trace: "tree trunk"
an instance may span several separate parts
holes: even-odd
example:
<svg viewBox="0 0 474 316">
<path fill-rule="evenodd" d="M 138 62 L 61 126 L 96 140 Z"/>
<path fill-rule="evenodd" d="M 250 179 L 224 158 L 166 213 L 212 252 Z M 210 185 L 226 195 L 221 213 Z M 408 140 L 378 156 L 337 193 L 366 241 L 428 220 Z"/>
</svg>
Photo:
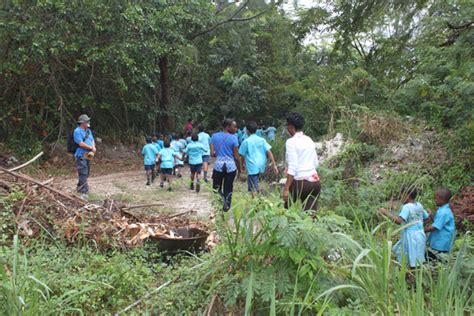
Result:
<svg viewBox="0 0 474 316">
<path fill-rule="evenodd" d="M 174 122 L 173 117 L 171 112 L 170 91 L 169 75 L 168 66 L 168 60 L 167 56 L 164 56 L 159 59 L 160 75 L 161 97 L 160 107 L 161 113 L 160 118 L 161 116 L 161 124 L 163 131 L 172 131 L 174 128 Z"/>
</svg>

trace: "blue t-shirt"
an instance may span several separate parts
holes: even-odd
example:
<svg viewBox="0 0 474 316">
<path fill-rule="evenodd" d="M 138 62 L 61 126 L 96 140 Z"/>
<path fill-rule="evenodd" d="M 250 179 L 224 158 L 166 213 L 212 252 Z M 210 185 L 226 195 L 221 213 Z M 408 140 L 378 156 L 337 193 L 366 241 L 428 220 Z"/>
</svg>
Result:
<svg viewBox="0 0 474 316">
<path fill-rule="evenodd" d="M 83 142 L 89 146 L 93 146 L 94 138 L 90 129 L 85 130 L 82 128 L 78 126 L 74 131 L 73 135 L 74 141 L 78 146 L 81 142 Z M 76 157 L 81 157 L 86 153 L 91 151 L 87 150 L 81 147 L 78 147 L 75 152 L 74 155 Z"/>
<path fill-rule="evenodd" d="M 201 143 L 206 149 L 204 156 L 209 156 L 210 154 L 210 150 L 211 138 L 208 134 L 204 132 L 200 132 L 198 135 L 199 139 L 199 143 Z"/>
<path fill-rule="evenodd" d="M 185 150 L 185 153 L 188 154 L 189 158 L 189 164 L 191 165 L 195 165 L 202 164 L 203 162 L 202 156 L 207 152 L 207 150 L 205 146 L 199 142 L 193 141 L 192 143 L 188 144 L 188 145 Z"/>
<path fill-rule="evenodd" d="M 189 137 L 186 137 L 186 144 L 190 144 L 192 141 L 192 140 L 191 136 L 187 136 Z"/>
<path fill-rule="evenodd" d="M 184 150 L 185 146 L 181 142 L 177 140 L 173 140 L 170 145 L 171 145 L 171 147 L 174 151 L 176 155 L 180 158 L 182 158 L 182 154 Z M 184 163 L 182 160 L 176 159 L 176 165 L 184 165 Z"/>
<path fill-rule="evenodd" d="M 152 145 L 154 145 L 157 150 L 160 151 L 161 151 L 162 147 L 163 148 L 160 144 L 158 140 L 157 142 L 153 142 Z"/>
<path fill-rule="evenodd" d="M 162 169 L 170 169 L 174 167 L 175 155 L 176 155 L 173 149 L 169 148 L 163 148 L 160 152 L 161 158 L 160 156 L 161 162 L 161 164 L 160 165 Z"/>
<path fill-rule="evenodd" d="M 260 137 L 261 137 L 265 136 L 263 134 L 263 129 L 259 128 L 260 129 L 257 129 L 255 134 Z"/>
<path fill-rule="evenodd" d="M 406 231 L 412 231 L 419 230 L 424 231 L 423 224 L 423 220 L 427 219 L 429 215 L 420 203 L 417 202 L 413 203 L 408 203 L 404 204 L 398 216 L 404 219 L 405 224 L 413 224 L 405 228 Z"/>
<path fill-rule="evenodd" d="M 142 150 L 142 154 L 144 158 L 144 165 L 155 165 L 157 154 L 158 156 L 159 151 L 156 146 L 152 143 L 149 143 L 144 146 Z"/>
<path fill-rule="evenodd" d="M 164 141 L 160 139 L 161 140 L 157 140 L 157 142 L 161 148 L 162 150 L 164 147 Z"/>
<path fill-rule="evenodd" d="M 275 127 L 274 127 L 271 126 L 266 129 L 267 138 L 271 141 L 274 141 L 275 139 L 276 131 L 277 131 Z"/>
<path fill-rule="evenodd" d="M 251 134 L 247 139 L 243 141 L 239 149 L 239 155 L 245 157 L 247 171 L 248 175 L 255 175 L 260 174 L 265 172 L 266 165 L 267 159 L 267 151 L 271 149 L 271 147 L 264 138 L 260 137 L 255 134 Z"/>
<path fill-rule="evenodd" d="M 435 215 L 434 220 L 432 226 L 436 228 L 436 230 L 430 233 L 428 241 L 432 249 L 439 251 L 450 251 L 452 247 L 455 237 L 455 233 L 456 233 L 454 217 L 450 208 L 449 204 L 446 204 L 440 207 L 439 207 Z"/>
<path fill-rule="evenodd" d="M 237 170 L 234 158 L 234 148 L 239 146 L 237 136 L 232 134 L 221 132 L 219 132 L 212 135 L 211 142 L 213 144 L 216 156 L 216 160 L 214 166 L 214 170 L 222 172 L 225 164 L 227 172 L 232 172 Z"/>
</svg>

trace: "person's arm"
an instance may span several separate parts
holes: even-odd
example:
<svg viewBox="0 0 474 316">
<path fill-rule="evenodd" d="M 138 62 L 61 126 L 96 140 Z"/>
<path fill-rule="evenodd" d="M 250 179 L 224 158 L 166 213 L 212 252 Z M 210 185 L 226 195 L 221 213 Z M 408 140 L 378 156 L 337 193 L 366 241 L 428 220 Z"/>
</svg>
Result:
<svg viewBox="0 0 474 316">
<path fill-rule="evenodd" d="M 273 172 L 274 170 L 275 175 L 278 175 L 279 171 L 278 172 L 278 168 L 275 161 L 274 156 L 271 150 L 268 150 L 267 153 L 267 155 L 269 158 L 273 167 Z"/>
<path fill-rule="evenodd" d="M 240 160 L 239 152 L 239 148 L 238 146 L 234 146 L 233 149 L 234 159 L 236 163 L 238 172 L 241 173 L 242 171 Z"/>
<path fill-rule="evenodd" d="M 289 193 L 290 188 L 294 180 L 294 175 L 296 174 L 298 157 L 297 156 L 296 148 L 293 147 L 287 140 L 286 146 L 287 174 L 287 178 L 284 190 L 282 194 L 284 200 L 287 201 Z"/>
<path fill-rule="evenodd" d="M 446 217 L 444 213 L 440 213 L 439 214 L 440 210 L 438 210 L 436 215 L 433 221 L 432 225 L 429 226 L 425 228 L 425 232 L 432 232 L 440 230 L 446 225 L 447 221 L 447 215 Z"/>
<path fill-rule="evenodd" d="M 213 143 L 211 141 L 210 148 L 211 157 L 216 157 L 215 148 Z"/>
<path fill-rule="evenodd" d="M 156 162 L 159 162 L 161 158 L 161 154 L 159 153 L 156 158 Z"/>
<path fill-rule="evenodd" d="M 80 147 L 86 150 L 90 151 L 94 151 L 95 149 L 95 142 L 91 143 L 94 145 L 92 146 L 87 145 L 84 141 L 84 136 L 83 138 L 82 134 L 79 129 L 78 129 L 74 131 L 74 142 Z"/>
<path fill-rule="evenodd" d="M 241 155 L 240 154 L 240 159 L 241 169 L 244 174 L 246 171 L 245 157 Z"/>
<path fill-rule="evenodd" d="M 391 214 L 387 209 L 383 208 L 382 207 L 379 211 L 379 213 L 387 217 L 397 224 L 401 225 L 406 222 L 405 221 L 401 216 L 396 216 Z"/>
</svg>

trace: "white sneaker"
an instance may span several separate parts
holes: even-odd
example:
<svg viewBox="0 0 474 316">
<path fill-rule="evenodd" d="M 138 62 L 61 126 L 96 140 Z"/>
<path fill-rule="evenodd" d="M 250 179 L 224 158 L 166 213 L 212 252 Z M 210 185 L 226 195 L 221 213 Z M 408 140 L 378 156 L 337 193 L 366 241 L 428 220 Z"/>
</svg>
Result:
<svg viewBox="0 0 474 316">
<path fill-rule="evenodd" d="M 80 195 L 80 196 L 84 201 L 88 201 L 89 197 L 88 194 L 83 193 L 83 194 Z"/>
</svg>

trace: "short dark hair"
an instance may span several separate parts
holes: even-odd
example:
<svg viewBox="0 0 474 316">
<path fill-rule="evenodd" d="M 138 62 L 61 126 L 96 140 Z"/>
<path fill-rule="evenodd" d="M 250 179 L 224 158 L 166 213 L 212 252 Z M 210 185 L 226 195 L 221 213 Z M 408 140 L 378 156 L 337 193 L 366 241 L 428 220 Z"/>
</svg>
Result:
<svg viewBox="0 0 474 316">
<path fill-rule="evenodd" d="M 296 112 L 288 112 L 286 115 L 286 116 L 287 125 L 292 125 L 296 130 L 300 130 L 303 129 L 305 122 L 304 118 L 300 113 Z"/>
<path fill-rule="evenodd" d="M 203 125 L 199 125 L 198 127 L 198 131 L 200 132 L 204 132 L 205 128 Z"/>
<path fill-rule="evenodd" d="M 232 118 L 225 118 L 222 123 L 222 126 L 223 128 L 230 127 L 235 120 Z"/>
<path fill-rule="evenodd" d="M 170 142 L 167 138 L 164 142 L 164 146 L 165 148 L 169 148 L 170 146 Z"/>
<path fill-rule="evenodd" d="M 257 131 L 258 127 L 257 123 L 254 121 L 249 121 L 246 126 L 248 131 L 252 134 L 253 134 Z"/>
<path fill-rule="evenodd" d="M 406 192 L 408 196 L 409 197 L 414 200 L 414 198 L 415 200 L 418 194 L 418 190 L 415 188 L 411 188 L 406 191 Z"/>
<path fill-rule="evenodd" d="M 199 140 L 199 136 L 198 135 L 194 133 L 193 135 L 192 133 L 191 140 L 194 141 L 198 141 Z"/>
<path fill-rule="evenodd" d="M 193 119 L 192 118 L 188 118 L 188 122 L 191 122 Z"/>
<path fill-rule="evenodd" d="M 179 133 L 175 133 L 174 135 L 173 133 L 173 139 L 175 140 L 179 140 L 180 136 L 179 137 Z"/>
<path fill-rule="evenodd" d="M 148 135 L 145 137 L 146 143 L 152 143 L 152 137 Z"/>
<path fill-rule="evenodd" d="M 192 132 L 193 131 L 190 130 L 186 131 L 186 135 L 189 136 L 193 135 L 192 134 Z"/>
<path fill-rule="evenodd" d="M 444 187 L 441 187 L 436 190 L 436 194 L 440 197 L 447 203 L 451 198 L 452 194 L 450 190 L 448 188 Z"/>
</svg>

